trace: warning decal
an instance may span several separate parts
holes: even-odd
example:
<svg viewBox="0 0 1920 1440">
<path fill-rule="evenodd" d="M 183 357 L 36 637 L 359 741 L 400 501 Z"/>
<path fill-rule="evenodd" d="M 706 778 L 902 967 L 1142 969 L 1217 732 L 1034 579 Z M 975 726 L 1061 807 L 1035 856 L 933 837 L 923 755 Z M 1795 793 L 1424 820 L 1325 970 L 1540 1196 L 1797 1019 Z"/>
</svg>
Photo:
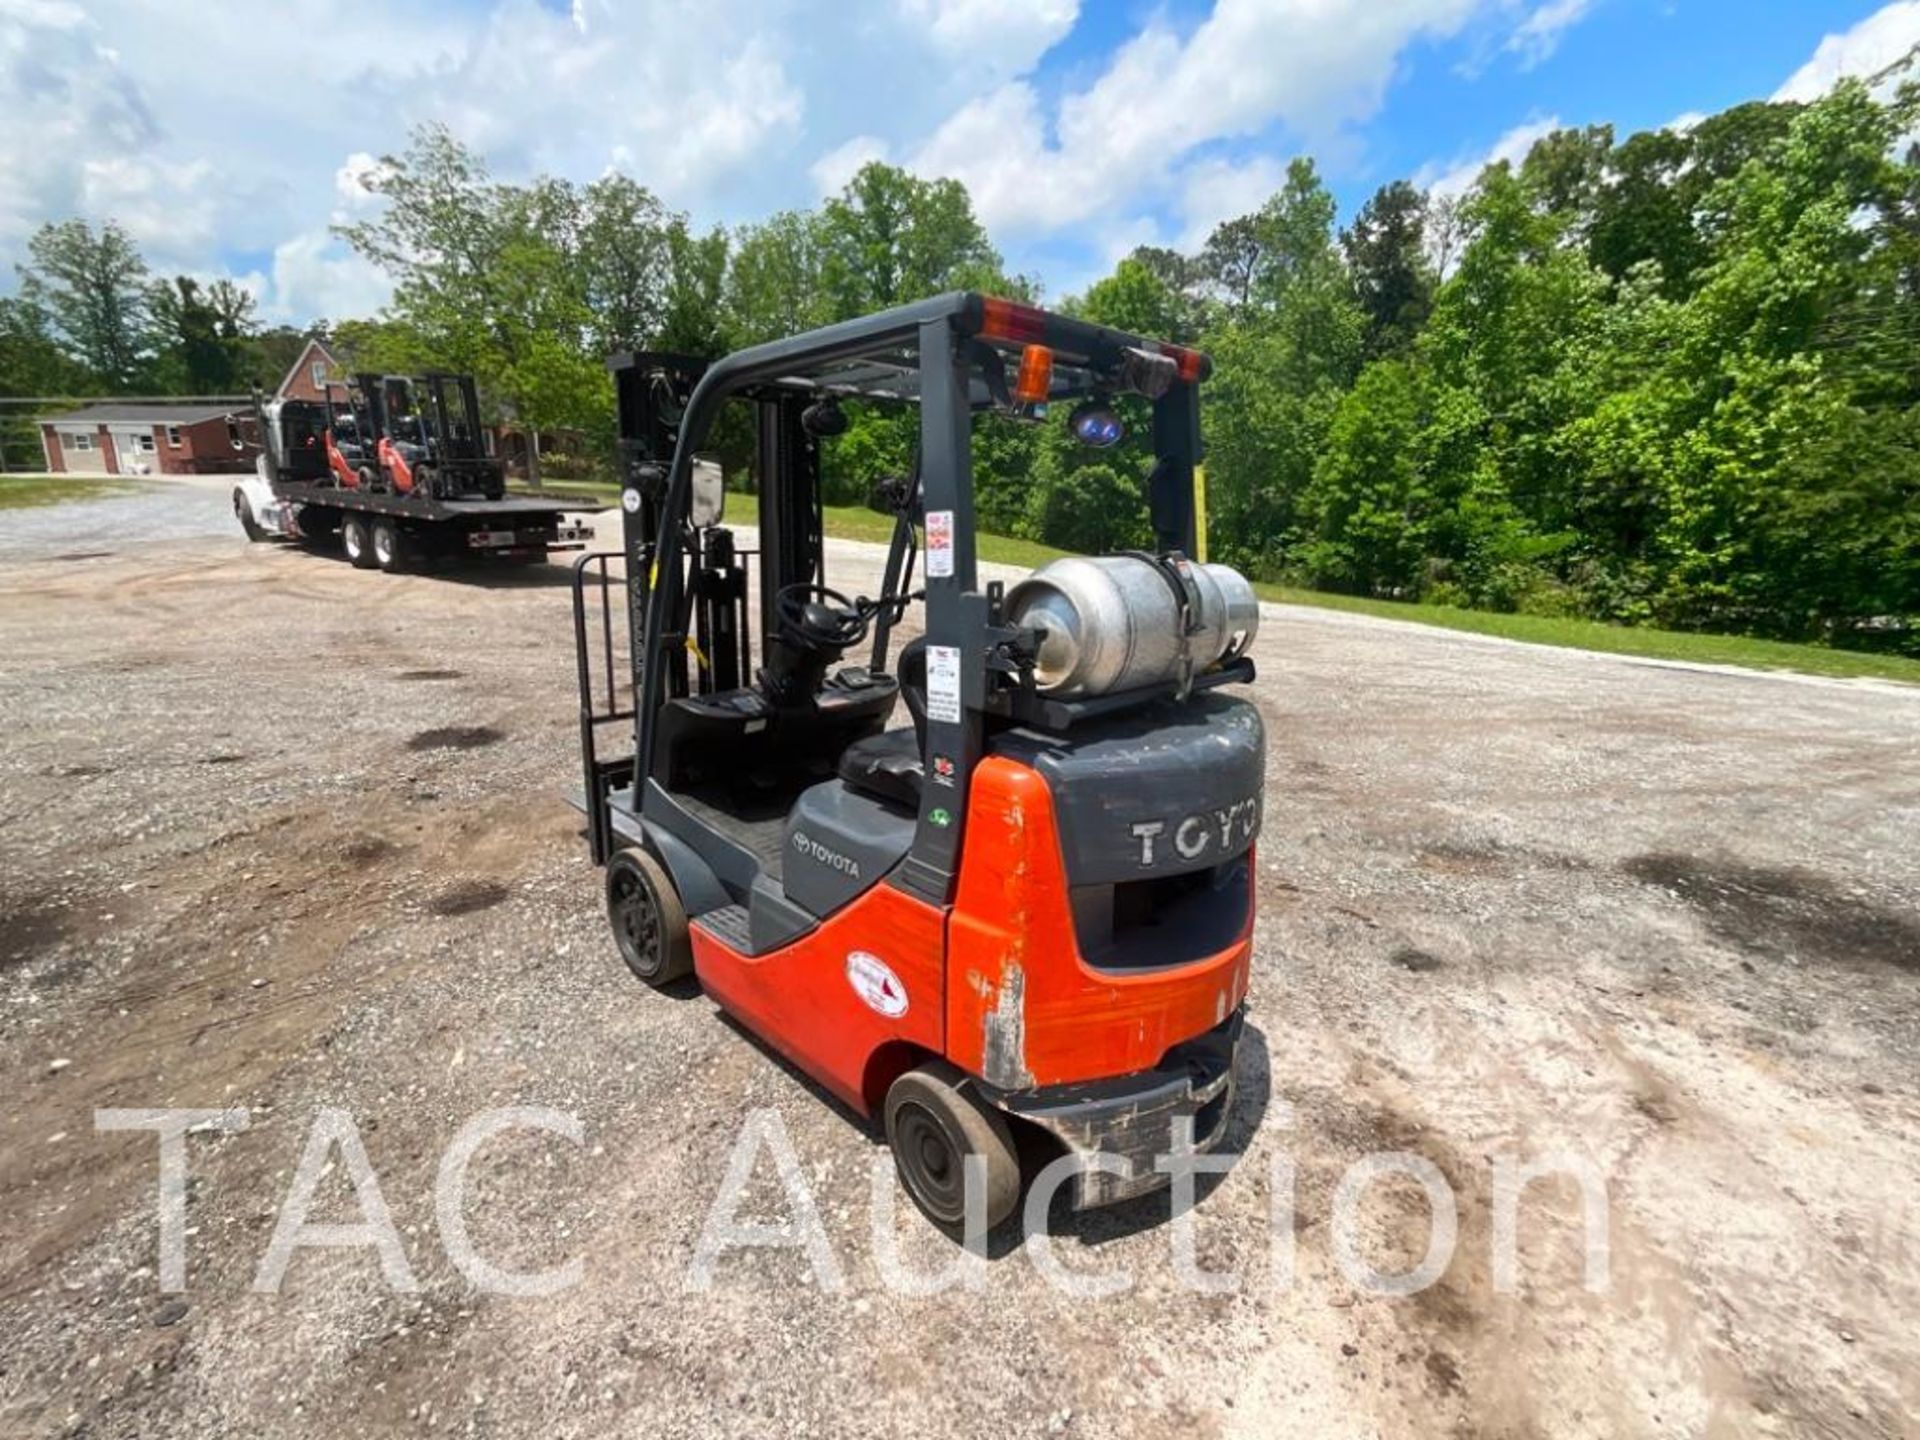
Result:
<svg viewBox="0 0 1920 1440">
<path fill-rule="evenodd" d="M 929 646 L 926 651 L 927 663 L 927 712 L 929 720 L 942 723 L 959 723 L 961 719 L 961 681 L 959 648 L 951 646 Z"/>
<path fill-rule="evenodd" d="M 951 578 L 954 573 L 954 512 L 950 510 L 928 511 L 925 518 L 926 572 L 929 578 Z"/>
<path fill-rule="evenodd" d="M 864 1003 L 881 1015 L 896 1019 L 908 1009 L 908 999 L 903 983 L 885 962 L 869 952 L 855 950 L 847 956 L 846 973 L 849 984 Z"/>
</svg>

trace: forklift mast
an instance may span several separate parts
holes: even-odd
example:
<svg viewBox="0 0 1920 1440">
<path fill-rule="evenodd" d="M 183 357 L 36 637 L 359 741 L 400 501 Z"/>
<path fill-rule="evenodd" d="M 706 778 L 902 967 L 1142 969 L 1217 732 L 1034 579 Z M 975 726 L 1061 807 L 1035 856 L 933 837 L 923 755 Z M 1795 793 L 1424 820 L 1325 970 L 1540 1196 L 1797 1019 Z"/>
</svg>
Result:
<svg viewBox="0 0 1920 1440">
<path fill-rule="evenodd" d="M 670 352 L 636 352 L 617 355 L 608 363 L 615 380 L 618 434 L 617 463 L 622 489 L 622 527 L 629 614 L 630 662 L 636 680 L 647 668 L 644 619 L 655 579 L 654 561 L 659 549 L 661 517 L 683 409 L 709 363 L 698 357 Z M 664 660 L 667 683 L 664 695 L 685 696 L 690 690 L 685 634 Z M 671 615 L 681 612 L 683 585 L 680 566 L 676 563 L 659 575 Z M 644 712 L 636 715 L 636 742 L 647 721 Z"/>
<path fill-rule="evenodd" d="M 349 386 L 349 400 L 357 421 L 365 421 L 365 431 L 359 438 L 362 445 L 368 448 L 369 454 L 379 440 L 388 436 L 389 415 L 386 402 L 385 377 L 370 371 L 353 374 Z M 353 395 L 357 392 L 358 404 L 351 404 Z"/>
<path fill-rule="evenodd" d="M 771 638 L 778 632 L 774 608 L 779 591 L 793 585 L 824 583 L 823 519 L 818 440 L 806 430 L 801 420 L 809 398 L 803 395 L 779 394 L 758 401 L 759 432 L 756 472 L 760 480 L 761 635 Z"/>
</svg>

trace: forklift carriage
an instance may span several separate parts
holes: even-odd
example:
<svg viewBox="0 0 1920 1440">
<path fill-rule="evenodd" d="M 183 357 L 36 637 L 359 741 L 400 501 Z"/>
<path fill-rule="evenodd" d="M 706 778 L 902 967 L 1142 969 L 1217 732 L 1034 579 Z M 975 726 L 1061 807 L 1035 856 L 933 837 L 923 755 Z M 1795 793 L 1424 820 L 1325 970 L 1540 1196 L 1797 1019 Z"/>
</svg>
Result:
<svg viewBox="0 0 1920 1440">
<path fill-rule="evenodd" d="M 1225 1133 L 1248 980 L 1265 737 L 1257 711 L 1222 688 L 1250 680 L 1258 603 L 1233 571 L 1194 562 L 1203 354 L 1006 301 L 958 292 L 739 352 L 711 364 L 681 355 L 618 356 L 624 553 L 584 555 L 574 571 L 586 831 L 622 957 L 650 985 L 692 976 L 731 1015 L 863 1116 L 881 1116 L 905 1188 L 931 1220 L 951 1229 L 966 1220 L 968 1159 L 977 1159 L 989 1225 L 1018 1203 L 1022 1130 L 1083 1156 L 1075 1204 L 1107 1204 L 1168 1183 L 1156 1159 L 1184 1143 L 1211 1150 Z M 1149 398 L 1154 459 L 1146 484 L 1156 552 L 1058 561 L 1011 590 L 977 583 L 970 452 L 977 414 L 1040 422 L 1069 404 L 1075 436 L 1099 446 L 1119 437 L 1115 396 Z M 918 453 L 910 474 L 881 488 L 896 518 L 880 596 L 851 598 L 827 587 L 821 507 L 821 441 L 846 429 L 845 403 L 918 408 Z M 727 400 L 747 401 L 757 416 L 758 549 L 741 549 L 723 526 L 719 467 L 698 459 Z M 893 630 L 921 602 L 925 633 L 892 657 Z M 602 731 L 632 724 L 632 754 L 601 758 Z M 627 644 L 619 647 L 611 597 L 617 583 L 626 597 Z M 757 617 L 750 616 L 748 562 L 757 568 Z M 900 700 L 911 723 L 887 728 Z"/>
</svg>

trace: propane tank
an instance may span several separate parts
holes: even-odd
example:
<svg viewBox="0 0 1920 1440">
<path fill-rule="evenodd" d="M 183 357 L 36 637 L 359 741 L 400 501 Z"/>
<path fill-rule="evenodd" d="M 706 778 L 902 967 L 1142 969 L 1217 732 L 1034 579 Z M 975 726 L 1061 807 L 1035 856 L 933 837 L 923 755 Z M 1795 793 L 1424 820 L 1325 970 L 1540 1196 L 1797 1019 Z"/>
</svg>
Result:
<svg viewBox="0 0 1920 1440">
<path fill-rule="evenodd" d="M 1035 668 L 1036 688 L 1059 699 L 1085 698 L 1179 680 L 1184 665 L 1179 602 L 1174 580 L 1186 591 L 1193 628 L 1183 651 L 1193 675 L 1247 653 L 1257 633 L 1260 607 L 1249 582 L 1231 567 L 1175 559 L 1160 564 L 1141 555 L 1070 557 L 1052 561 L 1015 586 L 1006 599 L 1011 623 L 1046 630 Z"/>
</svg>

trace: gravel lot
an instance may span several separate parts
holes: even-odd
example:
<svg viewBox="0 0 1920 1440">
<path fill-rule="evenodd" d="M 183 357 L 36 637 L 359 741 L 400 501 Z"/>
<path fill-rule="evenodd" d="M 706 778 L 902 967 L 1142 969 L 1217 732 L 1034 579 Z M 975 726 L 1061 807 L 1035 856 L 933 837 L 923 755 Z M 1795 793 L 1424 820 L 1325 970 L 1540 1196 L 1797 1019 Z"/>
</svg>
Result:
<svg viewBox="0 0 1920 1440">
<path fill-rule="evenodd" d="M 1245 1153 L 1195 1213 L 1200 1265 L 1240 1273 L 1237 1290 L 1195 1295 L 1179 1284 L 1163 1196 L 1063 1225 L 1056 1249 L 1069 1269 L 1129 1272 L 1124 1294 L 1071 1298 L 1005 1235 L 979 1289 L 918 1298 L 888 1288 L 869 1240 L 875 1137 L 722 1020 L 705 999 L 645 993 L 619 965 L 565 792 L 578 782 L 571 628 L 562 568 L 389 578 L 286 547 L 244 545 L 212 489 L 179 491 L 154 530 L 130 531 L 114 502 L 0 517 L 0 1214 L 0 1433 L 106 1436 L 447 1434 L 1305 1436 L 1913 1435 L 1920 1406 L 1920 691 L 1639 664 L 1293 608 L 1270 609 L 1257 652 L 1271 750 L 1251 1037 L 1230 1148 Z M 1335 1189 L 1355 1159 L 1411 1151 L 1438 1167 L 1458 1206 L 1458 1248 L 1439 1283 L 1406 1300 L 1365 1293 L 1336 1261 Z M 301 1251 L 276 1295 L 251 1289 L 315 1115 L 334 1106 L 353 1116 L 419 1289 L 393 1294 L 367 1250 Z M 793 1141 L 843 1286 L 823 1285 L 796 1251 L 732 1252 L 703 1291 L 690 1284 L 695 1241 L 752 1112 L 773 1111 Z M 577 1114 L 582 1144 L 522 1129 L 490 1143 L 473 1163 L 467 1215 L 478 1251 L 504 1267 L 583 1262 L 581 1283 L 542 1299 L 479 1294 L 446 1258 L 431 1196 L 442 1151 L 467 1119 L 511 1103 Z M 246 1133 L 190 1138 L 187 1291 L 158 1290 L 152 1136 L 94 1132 L 95 1108 L 245 1107 Z M 1526 1192 L 1517 1289 L 1496 1285 L 1490 1240 L 1494 1162 L 1566 1152 L 1604 1176 L 1611 1257 L 1600 1292 L 1583 1288 L 1577 1191 L 1551 1180 Z M 1386 1179 L 1354 1207 L 1358 1250 L 1381 1270 L 1410 1269 L 1428 1247 L 1427 1205 L 1408 1181 Z M 1270 1231 L 1277 1161 L 1293 1165 L 1299 1222 L 1291 1277 Z M 904 1205 L 885 1229 L 911 1268 L 951 1254 Z M 878 551 L 835 544 L 830 579 L 871 589 Z M 763 1155 L 746 1210 L 772 1220 L 789 1209 Z M 354 1218 L 345 1166 L 321 1184 L 315 1220 Z"/>
</svg>

